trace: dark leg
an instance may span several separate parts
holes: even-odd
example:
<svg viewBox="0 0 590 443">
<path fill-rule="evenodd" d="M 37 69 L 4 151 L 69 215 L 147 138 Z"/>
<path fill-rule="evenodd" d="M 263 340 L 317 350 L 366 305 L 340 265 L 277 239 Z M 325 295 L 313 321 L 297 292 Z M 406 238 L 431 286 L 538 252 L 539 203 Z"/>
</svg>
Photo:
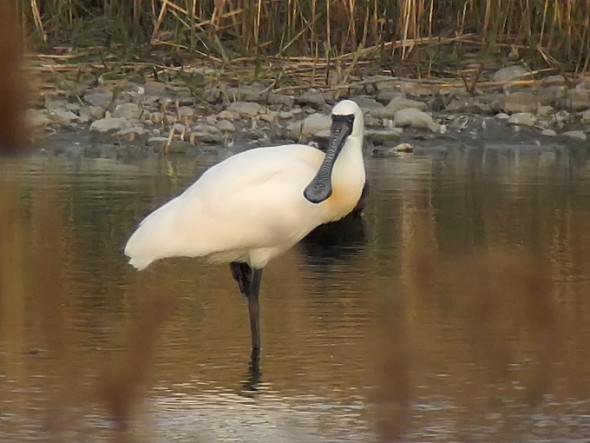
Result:
<svg viewBox="0 0 590 443">
<path fill-rule="evenodd" d="M 259 313 L 259 291 L 262 273 L 262 269 L 252 269 L 251 287 L 248 299 L 249 312 L 252 338 L 252 349 L 255 351 L 260 349 L 260 336 Z"/>
<path fill-rule="evenodd" d="M 230 262 L 230 269 L 233 277 L 238 284 L 240 291 L 244 296 L 248 298 L 248 294 L 250 289 L 250 285 L 252 269 L 247 263 L 241 262 Z"/>
<path fill-rule="evenodd" d="M 262 269 L 251 268 L 248 264 L 241 262 L 232 262 L 230 265 L 232 275 L 237 282 L 241 292 L 248 300 L 249 315 L 250 319 L 252 343 L 252 348 L 255 352 L 260 349 L 260 336 L 259 313 L 259 303 L 258 299 L 260 284 L 262 273 Z"/>
</svg>

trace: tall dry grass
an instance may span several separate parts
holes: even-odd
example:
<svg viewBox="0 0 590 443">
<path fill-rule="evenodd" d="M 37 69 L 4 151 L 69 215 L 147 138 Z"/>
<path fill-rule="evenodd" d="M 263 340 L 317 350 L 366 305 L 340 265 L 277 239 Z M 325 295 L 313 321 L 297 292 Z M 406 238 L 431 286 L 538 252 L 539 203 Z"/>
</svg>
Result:
<svg viewBox="0 0 590 443">
<path fill-rule="evenodd" d="M 285 55 L 329 58 L 342 53 L 356 51 L 360 48 L 374 48 L 371 53 L 399 55 L 404 60 L 416 46 L 437 46 L 439 38 L 462 36 L 494 50 L 508 50 L 512 47 L 531 51 L 546 59 L 553 58 L 573 69 L 587 69 L 590 50 L 590 3 L 584 0 L 449 0 L 444 2 L 432 0 L 107 0 L 13 0 L 19 10 L 21 21 L 30 41 L 38 47 L 64 44 L 77 46 L 123 44 L 127 47 L 132 43 L 170 46 L 184 50 L 198 51 L 226 59 L 249 55 Z M 406 42 L 395 45 L 391 42 Z"/>
</svg>

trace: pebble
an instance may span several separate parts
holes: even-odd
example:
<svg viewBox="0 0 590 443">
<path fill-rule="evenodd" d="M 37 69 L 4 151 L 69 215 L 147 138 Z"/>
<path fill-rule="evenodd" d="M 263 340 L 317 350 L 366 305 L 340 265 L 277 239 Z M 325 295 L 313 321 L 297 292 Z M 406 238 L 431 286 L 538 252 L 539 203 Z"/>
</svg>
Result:
<svg viewBox="0 0 590 443">
<path fill-rule="evenodd" d="M 527 112 L 523 112 L 517 113 L 511 115 L 508 120 L 508 123 L 514 125 L 531 127 L 535 125 L 537 121 L 536 117 L 532 114 Z"/>
<path fill-rule="evenodd" d="M 62 107 L 59 107 L 49 112 L 49 118 L 55 122 L 64 124 L 76 121 L 79 119 L 79 116 L 73 112 Z"/>
<path fill-rule="evenodd" d="M 118 104 L 112 114 L 112 117 L 116 118 L 131 119 L 139 119 L 143 113 L 143 109 L 139 105 L 135 103 L 121 103 L 123 104 Z"/>
<path fill-rule="evenodd" d="M 524 76 L 528 73 L 527 69 L 521 65 L 514 65 L 506 67 L 500 69 L 493 74 L 492 79 L 495 82 L 505 82 L 518 79 Z"/>
<path fill-rule="evenodd" d="M 552 137 L 556 136 L 557 134 L 557 132 L 551 129 L 544 129 L 541 131 L 541 135 Z"/>
<path fill-rule="evenodd" d="M 567 131 L 562 133 L 563 136 L 573 139 L 577 140 L 581 140 L 583 141 L 587 140 L 587 136 L 585 132 L 580 130 L 570 130 L 572 131 Z"/>
<path fill-rule="evenodd" d="M 223 132 L 233 132 L 237 129 L 236 128 L 234 124 L 227 120 L 220 120 L 217 124 L 216 128 Z"/>
<path fill-rule="evenodd" d="M 177 111 L 177 116 L 179 121 L 181 121 L 186 124 L 189 125 L 191 124 L 195 115 L 195 112 L 194 108 L 187 106 L 180 106 Z"/>
<path fill-rule="evenodd" d="M 396 113 L 401 110 L 406 109 L 415 109 L 421 111 L 426 111 L 428 107 L 426 103 L 422 102 L 416 100 L 408 99 L 402 96 L 396 96 L 385 106 L 380 109 L 370 112 L 374 117 L 387 118 L 394 118 Z"/>
<path fill-rule="evenodd" d="M 305 106 L 306 105 L 311 106 L 317 109 L 321 109 L 326 103 L 324 96 L 321 92 L 311 91 L 306 91 L 295 99 L 295 103 L 299 105 Z"/>
<path fill-rule="evenodd" d="M 124 118 L 119 118 L 107 117 L 94 121 L 90 126 L 90 130 L 101 133 L 106 133 L 118 131 L 130 127 L 131 125 L 128 120 Z"/>
<path fill-rule="evenodd" d="M 372 142 L 376 144 L 383 144 L 389 141 L 399 141 L 401 136 L 403 133 L 403 129 L 399 128 L 391 128 L 393 129 L 377 130 L 366 130 L 365 133 L 367 140 Z"/>
<path fill-rule="evenodd" d="M 302 121 L 294 122 L 288 126 L 288 133 L 292 138 L 305 140 L 319 132 L 326 131 L 331 127 L 332 121 L 329 115 L 316 113 L 308 116 Z"/>
<path fill-rule="evenodd" d="M 113 93 L 109 90 L 99 89 L 87 92 L 84 96 L 84 101 L 91 105 L 105 109 L 112 103 L 113 97 Z"/>
<path fill-rule="evenodd" d="M 536 113 L 539 105 L 538 101 L 535 95 L 529 92 L 519 91 L 521 92 L 515 92 L 508 95 L 504 99 L 504 105 L 503 109 L 505 113 L 509 114 L 522 113 Z"/>
<path fill-rule="evenodd" d="M 52 120 L 48 118 L 44 110 L 30 109 L 26 111 L 26 119 L 29 124 L 34 128 L 42 127 L 47 126 L 52 123 Z"/>
<path fill-rule="evenodd" d="M 240 115 L 248 117 L 253 117 L 257 115 L 262 110 L 262 106 L 260 104 L 253 102 L 236 101 L 231 103 L 228 108 L 231 111 Z"/>
<path fill-rule="evenodd" d="M 402 109 L 396 112 L 393 119 L 394 126 L 410 126 L 416 128 L 423 128 L 431 130 L 433 132 L 438 132 L 441 126 L 434 122 L 432 116 L 420 110 L 412 108 Z"/>
</svg>

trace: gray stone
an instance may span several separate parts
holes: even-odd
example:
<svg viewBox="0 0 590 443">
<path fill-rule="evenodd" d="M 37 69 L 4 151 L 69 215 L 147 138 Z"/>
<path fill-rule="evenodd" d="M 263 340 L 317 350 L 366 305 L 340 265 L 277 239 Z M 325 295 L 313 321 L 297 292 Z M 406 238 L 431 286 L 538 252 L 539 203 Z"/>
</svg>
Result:
<svg viewBox="0 0 590 443">
<path fill-rule="evenodd" d="M 202 144 L 223 144 L 227 138 L 223 134 L 219 133 L 204 132 L 198 131 L 193 131 L 189 134 L 189 138 L 191 143 Z"/>
<path fill-rule="evenodd" d="M 164 83 L 152 80 L 147 80 L 144 85 L 144 94 L 154 96 L 166 96 L 167 92 L 166 84 Z"/>
<path fill-rule="evenodd" d="M 236 101 L 238 102 L 232 102 L 228 107 L 229 110 L 240 115 L 249 117 L 253 117 L 257 115 L 262 110 L 262 106 L 258 103 L 250 102 Z"/>
<path fill-rule="evenodd" d="M 472 104 L 472 99 L 469 97 L 455 97 L 447 104 L 445 109 L 449 112 L 455 113 L 459 113 L 468 112 Z"/>
<path fill-rule="evenodd" d="M 508 120 L 509 124 L 520 126 L 526 126 L 531 127 L 535 125 L 537 121 L 536 117 L 532 113 L 523 112 L 521 113 L 516 113 L 512 114 Z"/>
<path fill-rule="evenodd" d="M 446 111 L 454 113 L 465 113 L 488 114 L 492 114 L 492 108 L 491 104 L 484 102 L 482 98 L 478 97 L 454 97 L 446 106 Z"/>
<path fill-rule="evenodd" d="M 450 127 L 451 128 L 457 131 L 461 131 L 466 129 L 469 127 L 470 119 L 468 115 L 466 115 L 462 114 L 457 116 L 452 119 L 449 125 Z"/>
<path fill-rule="evenodd" d="M 161 112 L 150 112 L 148 116 L 148 120 L 155 124 L 160 124 L 164 122 L 165 120 L 165 114 Z"/>
<path fill-rule="evenodd" d="M 508 114 L 501 112 L 497 114 L 496 115 L 495 117 L 500 120 L 507 120 L 511 117 Z"/>
<path fill-rule="evenodd" d="M 172 154 L 184 154 L 193 151 L 197 150 L 193 143 L 183 140 L 172 140 L 165 151 Z"/>
<path fill-rule="evenodd" d="M 193 101 L 192 96 L 192 91 L 188 86 L 171 84 L 167 84 L 166 87 L 167 91 L 167 95 L 168 95 L 177 99 L 190 99 L 191 103 Z"/>
<path fill-rule="evenodd" d="M 539 105 L 537 109 L 537 115 L 541 117 L 547 117 L 553 115 L 555 111 L 553 107 L 548 105 Z"/>
<path fill-rule="evenodd" d="M 177 111 L 177 116 L 179 121 L 183 122 L 184 124 L 189 125 L 191 124 L 195 115 L 195 111 L 194 108 L 187 106 L 180 106 Z"/>
<path fill-rule="evenodd" d="M 377 111 L 383 108 L 383 105 L 371 97 L 365 96 L 352 97 L 352 101 L 356 102 L 362 110 L 366 113 L 372 113 L 377 110 Z"/>
<path fill-rule="evenodd" d="M 400 89 L 399 88 L 399 84 L 394 77 L 383 75 L 377 75 L 373 76 L 365 77 L 365 83 L 373 85 L 379 92 L 384 91 L 396 91 L 399 93 Z"/>
<path fill-rule="evenodd" d="M 228 110 L 223 110 L 216 116 L 220 119 L 233 120 L 240 118 L 238 117 L 240 116 L 235 113 Z"/>
<path fill-rule="evenodd" d="M 504 106 L 503 111 L 509 114 L 522 113 L 536 113 L 538 108 L 538 101 L 535 95 L 529 92 L 520 91 L 512 93 L 504 97 Z"/>
<path fill-rule="evenodd" d="M 557 135 L 556 131 L 555 131 L 551 129 L 544 129 L 541 131 L 541 135 L 553 137 Z"/>
<path fill-rule="evenodd" d="M 412 108 L 402 109 L 396 112 L 393 119 L 394 125 L 399 127 L 408 126 L 416 128 L 425 128 L 435 132 L 440 131 L 440 125 L 434 122 L 432 116 L 420 110 Z"/>
<path fill-rule="evenodd" d="M 397 96 L 386 106 L 379 109 L 376 109 L 370 113 L 375 117 L 384 118 L 394 118 L 395 114 L 400 110 L 405 109 L 414 109 L 422 111 L 428 110 L 426 103 L 406 98 L 402 96 Z"/>
<path fill-rule="evenodd" d="M 326 103 L 324 96 L 321 92 L 311 91 L 306 91 L 299 96 L 295 99 L 295 103 L 304 106 L 306 105 L 311 106 L 317 109 L 321 109 Z"/>
<path fill-rule="evenodd" d="M 79 112 L 79 117 L 78 122 L 82 123 L 86 123 L 103 118 L 105 113 L 104 109 L 96 106 L 88 106 L 86 107 L 82 107 Z"/>
<path fill-rule="evenodd" d="M 276 121 L 278 117 L 278 112 L 276 111 L 268 111 L 265 113 L 260 115 L 260 120 L 271 123 Z"/>
<path fill-rule="evenodd" d="M 372 142 L 375 144 L 383 144 L 389 141 L 399 141 L 401 136 L 403 133 L 403 129 L 399 128 L 391 128 L 393 129 L 377 130 L 369 130 L 371 129 L 365 131 L 365 136 L 367 140 Z"/>
<path fill-rule="evenodd" d="M 311 114 L 302 121 L 293 122 L 288 127 L 288 132 L 290 136 L 296 139 L 301 139 L 305 140 L 323 131 L 329 131 L 332 121 L 330 116 L 318 113 L 316 114 Z"/>
<path fill-rule="evenodd" d="M 71 111 L 68 110 L 62 107 L 58 107 L 50 111 L 49 114 L 50 119 L 58 123 L 65 124 L 73 122 L 78 120 L 79 116 Z"/>
<path fill-rule="evenodd" d="M 382 125 L 382 119 L 374 117 L 371 114 L 367 113 L 364 116 L 364 123 L 366 127 L 381 127 Z"/>
<path fill-rule="evenodd" d="M 134 126 L 127 128 L 123 129 L 114 134 L 119 137 L 127 140 L 131 142 L 135 140 L 137 136 L 141 136 L 147 133 L 146 129 L 142 126 Z"/>
<path fill-rule="evenodd" d="M 103 89 L 96 89 L 86 93 L 84 96 L 84 100 L 91 105 L 96 106 L 100 108 L 105 109 L 112 103 L 113 99 L 113 95 L 112 91 Z"/>
<path fill-rule="evenodd" d="M 157 150 L 163 150 L 168 142 L 168 137 L 158 136 L 153 136 L 155 137 L 150 137 L 147 141 L 147 145 L 151 148 Z"/>
<path fill-rule="evenodd" d="M 421 83 L 420 81 L 399 81 L 399 88 L 402 93 L 408 96 L 419 97 L 431 97 L 436 93 L 437 87 L 433 85 Z"/>
<path fill-rule="evenodd" d="M 492 79 L 495 82 L 505 82 L 518 79 L 529 73 L 527 69 L 521 65 L 514 65 L 512 66 L 508 66 L 500 69 L 493 74 Z"/>
<path fill-rule="evenodd" d="M 206 116 L 205 119 L 205 123 L 206 123 L 211 126 L 215 127 L 217 124 L 219 119 L 215 116 Z"/>
<path fill-rule="evenodd" d="M 223 132 L 234 132 L 236 129 L 234 124 L 227 120 L 220 120 L 217 124 L 216 128 Z"/>
<path fill-rule="evenodd" d="M 581 75 L 579 78 L 579 82 L 577 86 L 578 88 L 589 89 L 590 89 L 590 77 L 587 73 L 586 75 Z M 561 76 L 554 76 L 557 77 L 561 77 L 563 80 L 563 77 Z"/>
<path fill-rule="evenodd" d="M 206 88 L 203 92 L 202 97 L 206 102 L 211 103 L 217 103 L 221 101 L 224 94 L 222 89 L 218 87 L 213 87 L 211 88 Z"/>
<path fill-rule="evenodd" d="M 538 101 L 541 105 L 553 105 L 557 104 L 559 100 L 565 96 L 566 89 L 564 85 L 547 85 L 539 88 L 536 93 Z"/>
<path fill-rule="evenodd" d="M 123 103 L 116 106 L 114 112 L 113 110 L 112 117 L 114 118 L 135 119 L 139 119 L 143 113 L 143 109 L 139 105 L 135 103 Z"/>
<path fill-rule="evenodd" d="M 590 124 L 590 109 L 587 109 L 580 114 L 580 119 L 583 124 Z"/>
<path fill-rule="evenodd" d="M 126 119 L 122 118 L 107 117 L 102 119 L 94 121 L 90 126 L 90 130 L 101 133 L 106 133 L 118 131 L 132 126 L 130 122 Z"/>
<path fill-rule="evenodd" d="M 26 113 L 26 121 L 34 128 L 42 127 L 47 126 L 53 121 L 48 118 L 45 111 L 41 110 L 33 109 L 29 109 Z"/>
<path fill-rule="evenodd" d="M 266 100 L 266 94 L 262 94 L 266 88 L 259 84 L 253 84 L 249 85 L 242 85 L 238 87 L 230 87 L 225 89 L 225 94 L 227 98 L 232 101 L 260 102 Z"/>
<path fill-rule="evenodd" d="M 582 88 L 574 88 L 568 90 L 565 95 L 562 99 L 558 100 L 558 107 L 562 109 L 575 112 L 584 110 L 590 108 L 590 90 Z"/>
<path fill-rule="evenodd" d="M 171 129 L 174 133 L 179 135 L 181 139 L 184 139 L 184 137 L 187 131 L 187 126 L 183 125 L 185 124 L 178 123 L 174 123 L 171 128 Z"/>
<path fill-rule="evenodd" d="M 198 123 L 191 128 L 193 132 L 199 133 L 203 133 L 206 132 L 212 134 L 219 134 L 220 130 L 215 126 L 211 124 Z"/>
<path fill-rule="evenodd" d="M 573 139 L 577 140 L 581 140 L 583 141 L 587 140 L 587 136 L 585 132 L 580 130 L 570 130 L 572 131 L 567 131 L 562 133 L 563 136 Z"/>
<path fill-rule="evenodd" d="M 572 120 L 572 116 L 568 111 L 564 110 L 558 110 L 553 116 L 553 117 L 558 128 L 563 128 L 567 125 L 570 124 Z"/>
<path fill-rule="evenodd" d="M 295 117 L 293 113 L 289 111 L 279 111 L 277 115 L 278 118 L 281 119 L 291 119 Z"/>
<path fill-rule="evenodd" d="M 288 108 L 292 108 L 295 103 L 295 98 L 291 96 L 287 95 L 274 93 L 270 93 L 267 100 L 269 104 L 274 105 L 280 105 L 284 106 Z"/>
<path fill-rule="evenodd" d="M 377 101 L 378 101 L 383 104 L 387 104 L 397 97 L 404 97 L 404 95 L 398 88 L 396 89 L 387 89 L 378 91 L 377 95 L 376 96 Z"/>
<path fill-rule="evenodd" d="M 393 147 L 393 151 L 399 153 L 412 153 L 414 150 L 414 146 L 408 143 L 401 143 Z"/>
</svg>

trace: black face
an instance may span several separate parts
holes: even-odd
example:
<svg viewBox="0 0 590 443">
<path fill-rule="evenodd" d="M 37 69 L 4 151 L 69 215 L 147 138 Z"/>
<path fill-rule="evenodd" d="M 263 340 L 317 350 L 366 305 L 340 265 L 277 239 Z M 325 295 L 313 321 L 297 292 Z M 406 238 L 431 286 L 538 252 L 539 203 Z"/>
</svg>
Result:
<svg viewBox="0 0 590 443">
<path fill-rule="evenodd" d="M 344 145 L 347 138 L 352 132 L 354 121 L 354 115 L 332 115 L 331 135 L 329 145 L 326 151 L 326 154 L 317 174 L 304 191 L 304 195 L 306 199 L 313 203 L 320 203 L 330 197 L 332 192 L 331 183 L 331 172 L 337 157 Z"/>
<path fill-rule="evenodd" d="M 355 117 L 353 113 L 352 115 L 332 115 L 331 136 L 332 139 L 336 133 L 340 130 L 344 129 L 344 128 L 348 129 L 347 137 L 352 131 Z"/>
</svg>

